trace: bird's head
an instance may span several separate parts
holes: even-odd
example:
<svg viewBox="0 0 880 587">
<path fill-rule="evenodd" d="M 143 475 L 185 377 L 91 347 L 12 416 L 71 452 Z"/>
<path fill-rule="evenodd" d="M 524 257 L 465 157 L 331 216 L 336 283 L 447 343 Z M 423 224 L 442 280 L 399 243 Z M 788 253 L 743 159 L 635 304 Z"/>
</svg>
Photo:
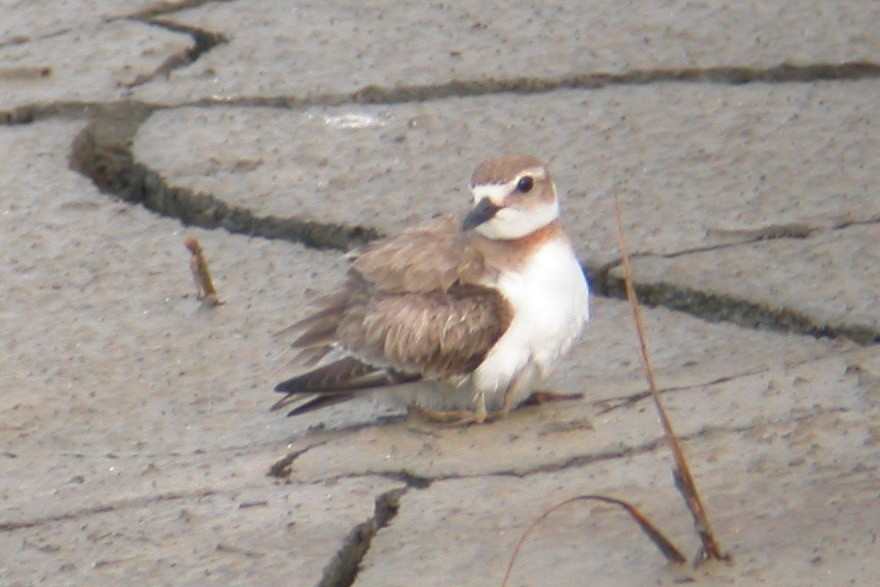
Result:
<svg viewBox="0 0 880 587">
<path fill-rule="evenodd" d="M 490 240 L 510 240 L 522 238 L 546 226 L 558 218 L 559 206 L 555 187 L 545 164 L 534 157 L 515 155 L 507 155 L 486 160 L 480 164 L 473 173 L 470 183 L 474 204 L 462 224 L 462 231 L 473 230 Z"/>
</svg>

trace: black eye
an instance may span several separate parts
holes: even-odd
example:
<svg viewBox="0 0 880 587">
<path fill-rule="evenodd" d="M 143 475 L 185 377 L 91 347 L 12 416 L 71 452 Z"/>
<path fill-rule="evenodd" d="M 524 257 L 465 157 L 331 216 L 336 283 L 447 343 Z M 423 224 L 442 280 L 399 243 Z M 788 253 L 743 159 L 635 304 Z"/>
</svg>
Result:
<svg viewBox="0 0 880 587">
<path fill-rule="evenodd" d="M 530 191 L 534 184 L 533 178 L 530 176 L 522 176 L 518 181 L 516 185 L 516 190 L 522 193 L 526 193 Z"/>
</svg>

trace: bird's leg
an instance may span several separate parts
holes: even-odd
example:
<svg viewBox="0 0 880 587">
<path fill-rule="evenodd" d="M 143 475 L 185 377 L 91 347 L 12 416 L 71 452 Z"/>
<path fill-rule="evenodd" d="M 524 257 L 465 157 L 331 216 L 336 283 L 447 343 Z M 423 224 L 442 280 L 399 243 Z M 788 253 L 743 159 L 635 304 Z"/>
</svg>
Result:
<svg viewBox="0 0 880 587">
<path fill-rule="evenodd" d="M 505 393 L 502 408 L 497 414 L 499 418 L 504 418 L 508 417 L 513 407 L 513 403 L 514 393 L 516 386 L 516 382 L 512 382 L 508 387 Z"/>
<path fill-rule="evenodd" d="M 474 412 L 474 423 L 479 424 L 486 422 L 487 416 L 485 393 L 481 392 L 478 392 L 476 398 L 476 404 Z"/>
<path fill-rule="evenodd" d="M 508 391 L 505 396 L 505 401 L 503 409 L 495 411 L 487 411 L 485 393 L 479 391 L 474 398 L 475 404 L 473 413 L 464 411 L 465 416 L 453 422 L 453 425 L 462 426 L 473 424 L 480 424 L 492 422 L 496 420 L 506 418 L 511 410 L 513 394 Z"/>
<path fill-rule="evenodd" d="M 411 413 L 414 413 L 424 419 L 432 422 L 445 423 L 455 426 L 465 426 L 473 424 L 481 424 L 490 421 L 497 413 L 488 413 L 486 407 L 485 398 L 485 394 L 481 393 L 477 393 L 474 399 L 475 403 L 474 410 L 453 410 L 447 411 L 427 409 L 417 404 L 411 404 L 409 408 Z"/>
<path fill-rule="evenodd" d="M 427 421 L 439 423 L 456 423 L 463 419 L 474 414 L 467 410 L 455 410 L 447 411 L 427 409 L 417 404 L 413 403 L 408 408 L 410 412 Z"/>
</svg>

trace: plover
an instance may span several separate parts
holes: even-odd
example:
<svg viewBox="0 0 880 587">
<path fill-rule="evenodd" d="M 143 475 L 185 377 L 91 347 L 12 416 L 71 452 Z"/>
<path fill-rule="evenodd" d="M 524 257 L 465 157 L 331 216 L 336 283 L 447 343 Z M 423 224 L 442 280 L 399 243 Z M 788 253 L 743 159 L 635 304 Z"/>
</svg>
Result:
<svg viewBox="0 0 880 587">
<path fill-rule="evenodd" d="M 351 252 L 349 272 L 342 288 L 315 301 L 312 314 L 283 331 L 297 336 L 292 345 L 299 350 L 303 372 L 277 385 L 276 391 L 287 394 L 271 408 L 291 407 L 290 416 L 370 390 L 410 407 L 430 419 L 460 423 L 480 423 L 504 416 L 535 393 L 561 357 L 568 351 L 588 318 L 588 286 L 569 240 L 560 226 L 558 197 L 546 164 L 532 156 L 508 155 L 486 160 L 475 169 L 470 182 L 474 205 L 463 221 L 444 215 Z"/>
</svg>

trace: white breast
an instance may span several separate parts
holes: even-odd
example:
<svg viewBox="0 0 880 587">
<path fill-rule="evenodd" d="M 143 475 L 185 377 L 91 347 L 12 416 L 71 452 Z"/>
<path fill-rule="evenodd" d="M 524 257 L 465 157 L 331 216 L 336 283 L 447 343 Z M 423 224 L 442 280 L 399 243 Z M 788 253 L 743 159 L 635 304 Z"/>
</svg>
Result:
<svg viewBox="0 0 880 587">
<path fill-rule="evenodd" d="M 518 272 L 501 273 L 495 285 L 513 306 L 514 314 L 510 326 L 474 374 L 474 387 L 490 396 L 504 393 L 510 383 L 527 365 L 536 367 L 541 378 L 546 377 L 561 356 L 567 352 L 588 318 L 588 287 L 581 268 L 569 244 L 559 239 L 545 243 Z M 532 393 L 530 388 L 517 393 Z"/>
</svg>

